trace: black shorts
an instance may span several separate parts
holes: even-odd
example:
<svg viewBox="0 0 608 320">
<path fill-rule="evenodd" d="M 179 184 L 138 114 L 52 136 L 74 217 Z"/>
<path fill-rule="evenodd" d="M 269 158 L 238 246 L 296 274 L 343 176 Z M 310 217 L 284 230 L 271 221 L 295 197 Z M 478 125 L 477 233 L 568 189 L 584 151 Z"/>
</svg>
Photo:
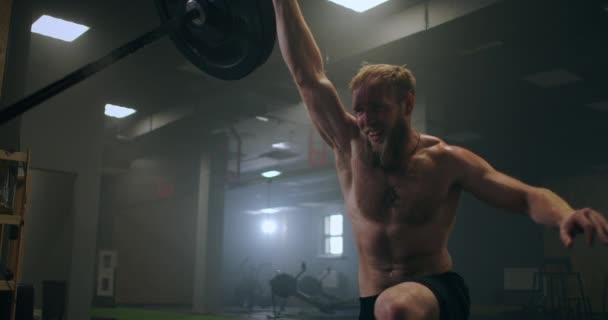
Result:
<svg viewBox="0 0 608 320">
<path fill-rule="evenodd" d="M 433 292 L 439 303 L 440 309 L 440 320 L 464 320 L 468 319 L 470 312 L 470 301 L 469 290 L 462 277 L 456 273 L 452 272 L 448 272 L 440 274 L 413 278 L 403 282 L 414 282 L 419 283 L 427 287 Z M 360 309 L 359 320 L 374 320 L 374 308 L 377 296 L 364 297 L 360 298 Z"/>
</svg>

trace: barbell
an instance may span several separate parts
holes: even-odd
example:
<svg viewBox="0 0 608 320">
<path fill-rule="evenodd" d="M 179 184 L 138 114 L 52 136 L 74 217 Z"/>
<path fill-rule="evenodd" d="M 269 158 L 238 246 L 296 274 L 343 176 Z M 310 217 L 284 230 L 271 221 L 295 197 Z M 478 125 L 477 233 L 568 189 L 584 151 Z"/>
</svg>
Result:
<svg viewBox="0 0 608 320">
<path fill-rule="evenodd" d="M 52 97 L 95 74 L 145 46 L 169 34 L 176 48 L 194 65 L 204 72 L 216 78 L 228 81 L 242 79 L 267 61 L 274 47 L 276 36 L 274 9 L 271 0 L 155 0 L 156 7 L 161 20 L 160 26 L 115 49 L 108 54 L 86 65 L 11 105 L 0 107 L 0 124 L 7 122 Z"/>
</svg>

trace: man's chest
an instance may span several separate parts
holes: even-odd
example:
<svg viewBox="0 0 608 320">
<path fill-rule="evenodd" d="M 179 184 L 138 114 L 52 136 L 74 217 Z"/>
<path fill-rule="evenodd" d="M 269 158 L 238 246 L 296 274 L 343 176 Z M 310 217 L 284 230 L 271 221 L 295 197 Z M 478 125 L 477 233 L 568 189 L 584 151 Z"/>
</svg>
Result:
<svg viewBox="0 0 608 320">
<path fill-rule="evenodd" d="M 413 157 L 406 169 L 395 172 L 386 172 L 380 168 L 374 168 L 356 159 L 352 161 L 351 182 L 347 197 L 347 204 L 353 213 L 363 218 L 383 223 L 398 223 L 420 225 L 429 223 L 441 212 L 441 208 L 447 200 L 447 194 L 450 188 L 449 179 L 442 175 L 439 166 L 430 159 L 422 157 Z"/>
</svg>

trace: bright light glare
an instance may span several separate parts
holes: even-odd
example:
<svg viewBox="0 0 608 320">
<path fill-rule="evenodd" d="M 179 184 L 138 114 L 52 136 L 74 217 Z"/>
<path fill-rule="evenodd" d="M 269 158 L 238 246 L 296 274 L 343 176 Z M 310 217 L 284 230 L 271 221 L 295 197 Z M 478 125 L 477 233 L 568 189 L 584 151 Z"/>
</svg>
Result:
<svg viewBox="0 0 608 320">
<path fill-rule="evenodd" d="M 279 212 L 282 210 L 279 208 L 263 208 L 265 209 L 261 209 L 259 212 L 263 214 L 274 214 Z"/>
<path fill-rule="evenodd" d="M 343 252 L 343 246 L 342 237 L 334 237 L 330 238 L 330 253 L 334 255 L 341 255 Z"/>
<path fill-rule="evenodd" d="M 260 116 L 256 116 L 256 119 L 263 122 L 269 122 L 269 119 L 266 117 Z"/>
<path fill-rule="evenodd" d="M 266 178 L 273 178 L 278 176 L 282 174 L 281 173 L 280 171 L 272 170 L 271 171 L 263 172 L 261 175 Z"/>
<path fill-rule="evenodd" d="M 368 10 L 378 5 L 387 1 L 388 0 L 328 0 L 330 1 L 348 8 L 357 12 L 363 12 Z"/>
<path fill-rule="evenodd" d="M 326 216 L 325 219 L 325 235 L 330 236 L 341 236 L 343 232 L 343 216 L 340 214 L 334 214 L 336 215 Z"/>
<path fill-rule="evenodd" d="M 281 143 L 276 143 L 272 144 L 272 147 L 275 149 L 286 150 L 290 149 L 290 147 L 289 143 L 285 142 L 279 142 Z"/>
<path fill-rule="evenodd" d="M 273 234 L 275 233 L 277 229 L 277 225 L 275 221 L 271 220 L 264 220 L 261 225 L 262 231 L 265 234 Z"/>
<path fill-rule="evenodd" d="M 136 110 L 134 109 L 124 107 L 110 104 L 106 104 L 105 107 L 105 115 L 112 117 L 119 118 L 123 118 L 128 116 L 136 112 Z"/>
<path fill-rule="evenodd" d="M 31 25 L 31 31 L 35 33 L 69 42 L 73 41 L 79 37 L 89 29 L 89 27 L 61 19 L 52 17 L 47 15 L 43 15 L 35 22 Z"/>
<path fill-rule="evenodd" d="M 329 235 L 333 236 L 337 236 L 342 235 L 343 231 L 343 216 L 341 215 L 332 215 L 331 217 L 330 215 L 329 228 Z"/>
<path fill-rule="evenodd" d="M 325 239 L 325 252 L 332 255 L 342 255 L 343 253 L 343 238 L 341 237 L 330 237 Z"/>
</svg>

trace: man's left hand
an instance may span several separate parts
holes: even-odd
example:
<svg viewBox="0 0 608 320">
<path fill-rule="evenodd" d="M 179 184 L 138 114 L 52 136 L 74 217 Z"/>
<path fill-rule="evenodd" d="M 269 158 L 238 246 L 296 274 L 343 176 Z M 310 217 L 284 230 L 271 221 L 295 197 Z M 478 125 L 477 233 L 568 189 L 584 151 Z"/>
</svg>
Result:
<svg viewBox="0 0 608 320">
<path fill-rule="evenodd" d="M 608 222 L 604 216 L 595 210 L 587 208 L 577 210 L 563 221 L 560 225 L 560 236 L 565 247 L 569 248 L 572 246 L 574 237 L 579 234 L 584 233 L 588 243 L 592 247 L 596 235 L 600 242 L 608 246 Z"/>
</svg>

